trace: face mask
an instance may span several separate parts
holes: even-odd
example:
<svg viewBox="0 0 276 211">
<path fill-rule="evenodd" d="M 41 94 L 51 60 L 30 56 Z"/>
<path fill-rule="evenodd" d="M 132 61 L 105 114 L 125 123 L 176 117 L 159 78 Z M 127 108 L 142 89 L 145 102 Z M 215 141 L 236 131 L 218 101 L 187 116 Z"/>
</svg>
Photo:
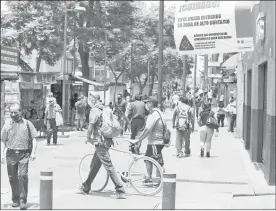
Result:
<svg viewBox="0 0 276 211">
<path fill-rule="evenodd" d="M 145 107 L 147 111 L 149 111 L 149 107 L 147 103 L 145 106 Z"/>
<path fill-rule="evenodd" d="M 16 122 L 20 121 L 21 119 L 20 115 L 18 114 L 20 113 L 14 115 L 10 115 L 11 119 Z"/>
</svg>

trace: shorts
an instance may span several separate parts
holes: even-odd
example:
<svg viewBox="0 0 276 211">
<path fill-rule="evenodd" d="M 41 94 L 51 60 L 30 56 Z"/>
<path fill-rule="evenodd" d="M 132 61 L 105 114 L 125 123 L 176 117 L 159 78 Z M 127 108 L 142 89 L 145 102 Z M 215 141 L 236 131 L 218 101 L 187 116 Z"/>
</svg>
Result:
<svg viewBox="0 0 276 211">
<path fill-rule="evenodd" d="M 164 162 L 162 154 L 162 150 L 164 147 L 164 145 L 147 145 L 147 149 L 145 155 L 145 156 L 153 158 L 155 160 L 162 166 L 164 165 Z"/>
</svg>

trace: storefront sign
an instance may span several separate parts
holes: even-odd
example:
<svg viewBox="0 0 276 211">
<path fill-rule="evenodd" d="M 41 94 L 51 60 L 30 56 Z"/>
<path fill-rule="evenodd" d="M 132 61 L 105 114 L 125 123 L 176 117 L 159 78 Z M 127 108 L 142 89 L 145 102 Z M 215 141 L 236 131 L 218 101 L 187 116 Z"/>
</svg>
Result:
<svg viewBox="0 0 276 211">
<path fill-rule="evenodd" d="M 1 64 L 5 64 L 18 66 L 19 62 L 19 51 L 17 49 L 1 46 Z"/>
<path fill-rule="evenodd" d="M 177 4 L 176 10 L 174 30 L 174 35 L 176 47 L 179 52 L 185 54 L 199 54 L 201 55 L 206 54 L 227 53 L 234 52 L 253 51 L 253 36 L 250 17 L 251 17 L 251 12 L 250 7 L 240 7 L 235 4 L 235 2 L 227 1 L 182 1 Z"/>
<path fill-rule="evenodd" d="M 222 78 L 222 74 L 208 74 L 208 78 Z"/>
</svg>

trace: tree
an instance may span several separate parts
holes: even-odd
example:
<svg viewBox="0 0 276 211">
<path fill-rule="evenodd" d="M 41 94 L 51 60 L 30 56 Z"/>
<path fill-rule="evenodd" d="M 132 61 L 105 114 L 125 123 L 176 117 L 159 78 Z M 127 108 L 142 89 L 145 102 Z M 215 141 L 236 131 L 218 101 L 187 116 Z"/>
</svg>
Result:
<svg viewBox="0 0 276 211">
<path fill-rule="evenodd" d="M 50 2 L 46 1 L 10 1 L 6 3 L 11 13 L 1 16 L 1 28 L 4 28 L 8 32 L 14 31 L 11 33 L 4 33 L 2 36 L 2 43 L 5 45 L 18 48 L 27 55 L 31 55 L 34 49 L 38 52 L 36 72 L 39 72 L 41 61 L 44 60 L 48 64 L 53 66 L 62 57 L 62 46 L 63 42 L 61 38 L 62 31 L 59 23 L 61 20 L 62 15 L 61 15 L 65 5 L 59 1 L 54 1 Z"/>
<path fill-rule="evenodd" d="M 111 32 L 115 28 L 121 28 L 122 33 L 120 35 L 116 36 L 114 42 L 109 41 L 108 46 L 116 55 L 114 55 L 110 58 L 108 64 L 110 61 L 114 61 L 119 57 L 120 52 L 124 51 L 127 36 L 122 36 L 128 34 L 131 28 L 127 28 L 132 25 L 133 21 L 132 15 L 135 9 L 132 1 L 81 1 L 80 6 L 86 8 L 86 13 L 80 13 L 76 15 L 70 14 L 70 19 L 76 19 L 77 21 L 76 27 L 73 27 L 73 23 L 70 27 L 72 33 L 68 34 L 72 38 L 74 34 L 78 36 L 77 38 L 78 46 L 78 52 L 81 60 L 82 72 L 84 77 L 89 77 L 89 67 L 88 63 L 90 54 L 96 56 L 97 61 L 104 61 L 104 37 L 105 31 Z M 84 87 L 84 92 L 88 94 L 88 86 L 86 83 Z"/>
</svg>

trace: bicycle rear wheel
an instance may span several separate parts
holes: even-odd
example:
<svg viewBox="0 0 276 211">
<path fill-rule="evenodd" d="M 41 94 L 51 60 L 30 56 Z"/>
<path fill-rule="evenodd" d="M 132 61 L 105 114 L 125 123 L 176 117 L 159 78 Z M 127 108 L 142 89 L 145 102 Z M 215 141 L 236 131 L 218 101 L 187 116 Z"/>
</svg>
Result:
<svg viewBox="0 0 276 211">
<path fill-rule="evenodd" d="M 109 176 L 106 170 L 102 165 L 99 171 L 96 176 L 91 185 L 91 191 L 95 192 L 99 192 L 103 190 L 107 185 L 109 180 Z M 82 183 L 85 182 L 88 176 L 90 169 L 90 167 L 94 154 L 86 154 L 82 159 L 79 165 L 79 172 L 80 178 Z"/>
<path fill-rule="evenodd" d="M 137 159 L 134 160 L 131 164 L 129 168 L 129 173 L 130 183 L 135 190 L 139 193 L 143 195 L 155 195 L 159 193 L 162 190 L 163 186 L 163 170 L 159 163 L 150 157 L 142 156 Z M 149 166 L 153 166 L 152 167 L 151 171 L 149 170 Z"/>
</svg>

